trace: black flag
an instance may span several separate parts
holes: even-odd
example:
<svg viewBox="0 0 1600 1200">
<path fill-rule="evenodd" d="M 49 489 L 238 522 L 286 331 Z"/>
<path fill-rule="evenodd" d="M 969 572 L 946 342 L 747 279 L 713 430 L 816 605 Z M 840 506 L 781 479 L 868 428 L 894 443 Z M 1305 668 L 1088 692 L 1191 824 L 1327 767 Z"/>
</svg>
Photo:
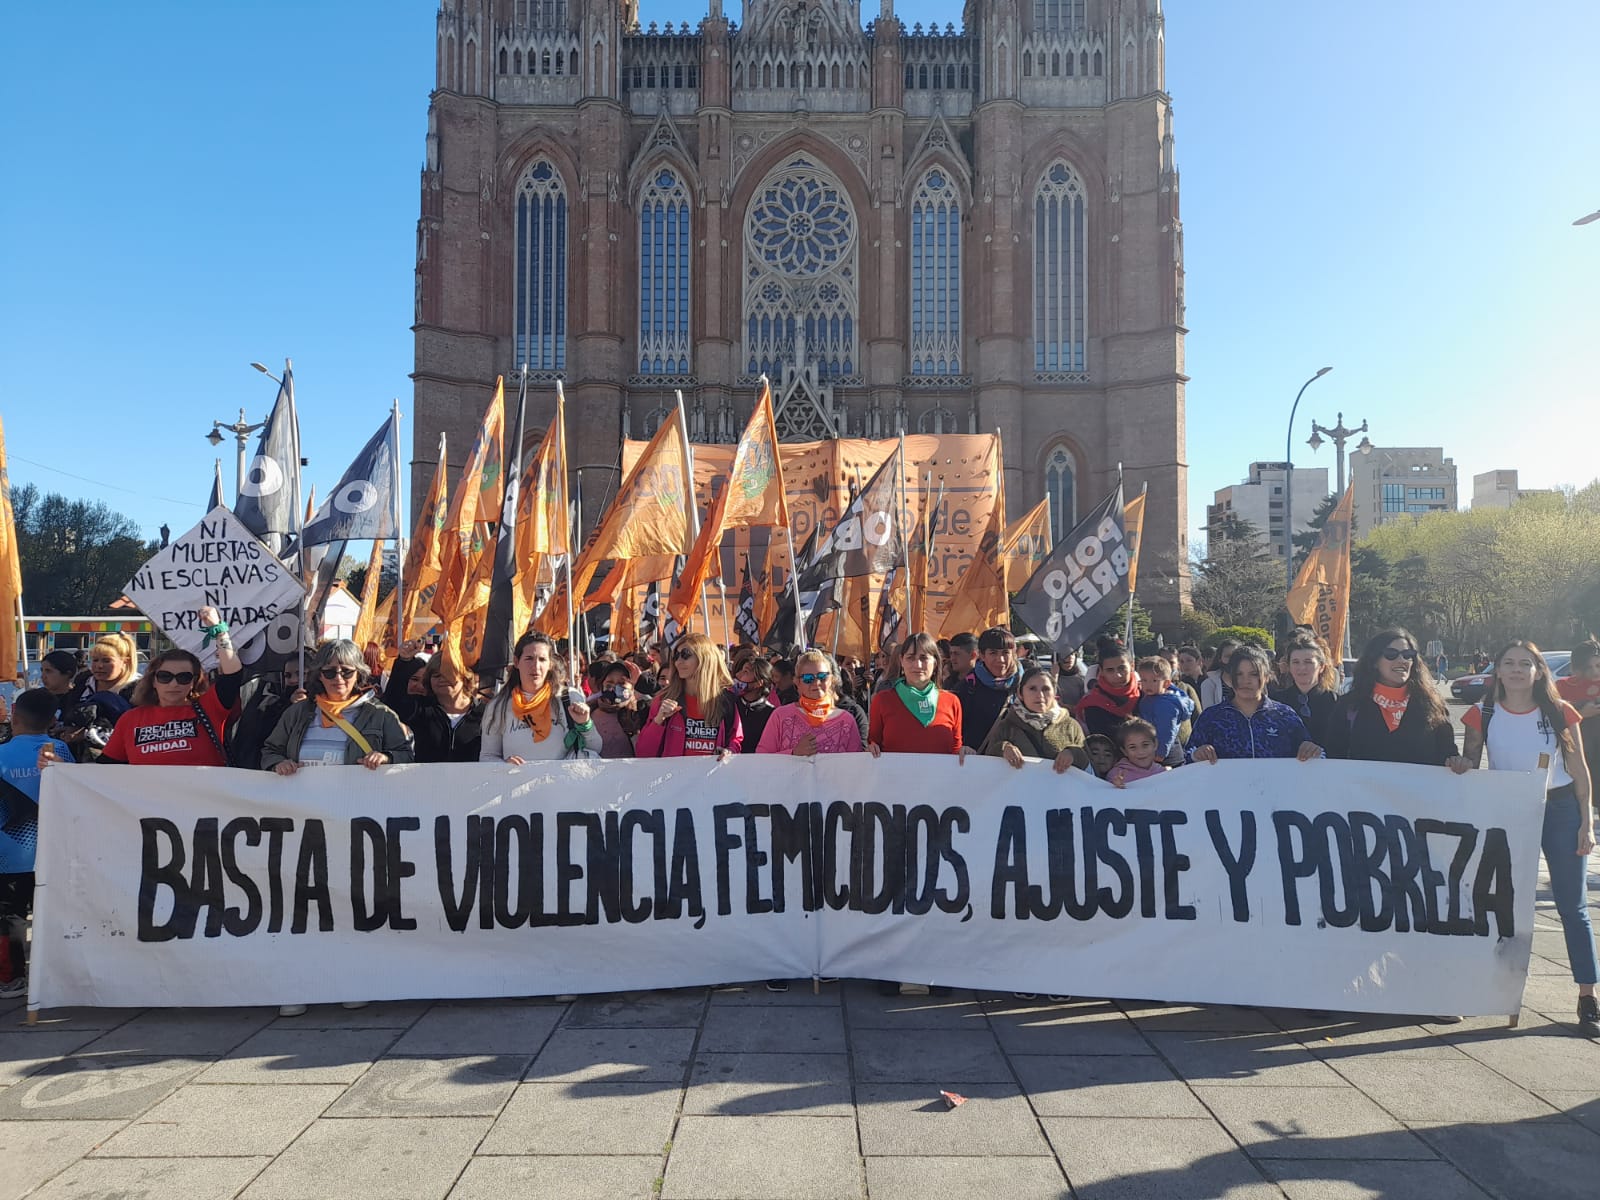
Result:
<svg viewBox="0 0 1600 1200">
<path fill-rule="evenodd" d="M 802 614 L 807 613 L 816 596 L 814 587 L 809 593 L 799 591 L 798 582 L 815 555 L 821 526 L 813 526 L 812 531 L 797 553 L 796 561 L 792 563 L 776 614 L 762 644 L 767 648 L 786 654 L 801 644 L 804 625 Z"/>
<path fill-rule="evenodd" d="M 898 448 L 854 499 L 823 541 L 801 576 L 801 590 L 818 588 L 827 580 L 884 574 L 905 559 L 906 542 L 900 515 L 899 496 L 902 472 L 902 449 Z"/>
<path fill-rule="evenodd" d="M 286 366 L 274 407 L 262 429 L 257 451 L 243 478 L 234 511 L 240 522 L 280 557 L 286 553 L 302 517 L 299 507 L 300 441 L 294 395 L 292 369 Z"/>
<path fill-rule="evenodd" d="M 210 512 L 225 505 L 220 459 L 216 459 L 214 479 L 206 511 Z"/>
<path fill-rule="evenodd" d="M 1130 555 L 1126 535 L 1121 483 L 1057 544 L 1012 600 L 1013 613 L 1036 634 L 1053 644 L 1058 655 L 1077 649 L 1112 617 L 1129 596 Z"/>
<path fill-rule="evenodd" d="M 742 643 L 748 645 L 761 645 L 761 633 L 755 612 L 755 595 L 750 573 L 748 556 L 746 556 L 743 568 L 738 607 L 735 615 L 734 624 Z"/>
<path fill-rule="evenodd" d="M 396 418 L 392 413 L 356 457 L 327 499 L 304 527 L 302 545 L 311 546 L 345 540 L 381 540 L 397 536 L 395 525 L 395 491 L 398 481 Z"/>
</svg>

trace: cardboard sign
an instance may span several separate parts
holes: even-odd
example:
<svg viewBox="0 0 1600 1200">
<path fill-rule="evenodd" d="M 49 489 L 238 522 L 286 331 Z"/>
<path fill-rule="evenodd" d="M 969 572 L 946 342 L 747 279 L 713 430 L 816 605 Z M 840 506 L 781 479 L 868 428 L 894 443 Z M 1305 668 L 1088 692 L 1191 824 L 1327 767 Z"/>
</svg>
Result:
<svg viewBox="0 0 1600 1200">
<path fill-rule="evenodd" d="M 208 670 L 217 664 L 215 643 L 207 644 L 197 611 L 205 605 L 215 606 L 230 629 L 241 656 L 249 662 L 281 626 L 279 635 L 292 641 L 298 637 L 300 605 L 305 591 L 292 572 L 225 507 L 216 508 L 191 529 L 152 557 L 126 586 L 125 593 L 172 643 L 197 655 Z M 245 654 L 247 645 L 257 652 L 253 657 Z"/>
</svg>

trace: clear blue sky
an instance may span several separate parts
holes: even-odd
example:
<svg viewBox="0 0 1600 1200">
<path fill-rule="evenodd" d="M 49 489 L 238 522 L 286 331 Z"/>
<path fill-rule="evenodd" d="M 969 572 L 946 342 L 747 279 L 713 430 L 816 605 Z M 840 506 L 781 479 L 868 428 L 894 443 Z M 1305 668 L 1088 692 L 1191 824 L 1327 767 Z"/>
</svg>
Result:
<svg viewBox="0 0 1600 1200">
<path fill-rule="evenodd" d="M 409 417 L 414 240 L 427 97 L 433 74 L 434 0 L 262 0 L 249 4 L 97 0 L 67 27 L 56 5 L 22 5 L 7 18 L 10 58 L 0 88 L 7 124 L 7 188 L 0 192 L 0 348 L 12 481 L 108 502 L 152 533 L 164 521 L 181 531 L 200 517 L 216 452 L 203 440 L 214 418 L 264 417 L 275 387 L 245 364 L 294 356 L 310 482 L 323 494 L 398 397 Z M 1336 369 L 1307 393 L 1295 439 L 1297 463 L 1332 466 L 1332 451 L 1305 448 L 1310 419 L 1370 420 L 1381 445 L 1443 444 L 1468 492 L 1473 471 L 1518 467 L 1526 487 L 1586 483 L 1600 472 L 1596 293 L 1600 224 L 1573 229 L 1571 220 L 1600 207 L 1600 163 L 1593 78 L 1600 9 L 1592 0 L 1547 0 L 1533 9 L 1487 1 L 1351 0 L 1335 5 L 1238 0 L 1169 0 L 1167 49 L 1187 243 L 1190 519 L 1198 525 L 1211 492 L 1242 477 L 1250 460 L 1281 458 L 1288 407 L 1299 384 L 1320 365 Z M 642 20 L 698 20 L 703 6 L 643 0 Z M 957 0 L 907 8 L 907 20 L 960 20 Z M 221 448 L 231 493 L 232 442 Z"/>
</svg>

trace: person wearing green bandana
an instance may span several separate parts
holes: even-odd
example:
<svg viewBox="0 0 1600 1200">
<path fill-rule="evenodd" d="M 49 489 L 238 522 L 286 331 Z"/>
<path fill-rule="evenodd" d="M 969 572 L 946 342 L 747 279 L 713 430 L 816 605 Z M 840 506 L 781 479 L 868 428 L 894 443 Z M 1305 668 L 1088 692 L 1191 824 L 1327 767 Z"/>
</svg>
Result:
<svg viewBox="0 0 1600 1200">
<path fill-rule="evenodd" d="M 868 751 L 875 757 L 885 752 L 955 754 L 961 762 L 969 751 L 962 741 L 962 707 L 957 696 L 940 688 L 935 677 L 941 660 L 937 644 L 927 633 L 916 633 L 901 643 L 896 658 L 900 673 L 893 686 L 873 696 L 869 718 Z"/>
</svg>

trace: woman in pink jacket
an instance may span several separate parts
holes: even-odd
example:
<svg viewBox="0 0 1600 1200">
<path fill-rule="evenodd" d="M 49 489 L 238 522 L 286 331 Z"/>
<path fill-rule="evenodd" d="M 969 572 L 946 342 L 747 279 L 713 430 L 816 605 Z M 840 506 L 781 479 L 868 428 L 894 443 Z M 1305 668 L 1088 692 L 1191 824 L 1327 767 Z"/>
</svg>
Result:
<svg viewBox="0 0 1600 1200">
<path fill-rule="evenodd" d="M 859 724 L 851 713 L 836 706 L 837 670 L 827 654 L 813 648 L 801 654 L 795 662 L 795 676 L 799 697 L 796 703 L 781 706 L 769 718 L 757 749 L 757 753 L 783 753 L 807 757 L 820 753 L 840 753 L 861 752 L 862 744 Z"/>
<path fill-rule="evenodd" d="M 714 756 L 724 762 L 741 750 L 743 731 L 727 663 L 720 649 L 702 634 L 688 633 L 674 643 L 668 668 L 670 672 L 650 708 L 648 717 L 635 740 L 636 758 Z"/>
</svg>

